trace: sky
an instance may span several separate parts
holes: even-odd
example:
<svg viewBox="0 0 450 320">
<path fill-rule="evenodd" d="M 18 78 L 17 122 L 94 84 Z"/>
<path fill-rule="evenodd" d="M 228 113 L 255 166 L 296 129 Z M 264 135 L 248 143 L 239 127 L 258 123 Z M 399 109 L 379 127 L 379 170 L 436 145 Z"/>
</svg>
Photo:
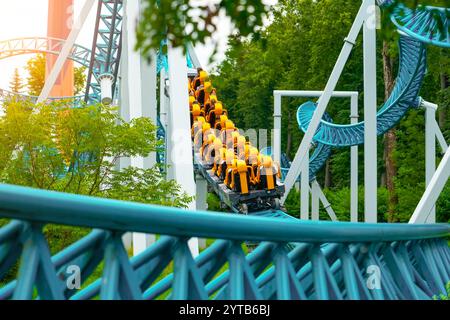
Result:
<svg viewBox="0 0 450 320">
<path fill-rule="evenodd" d="M 40 36 L 45 37 L 47 32 L 47 14 L 48 0 L 0 0 L 0 41 L 16 38 Z M 16 67 L 18 67 L 23 79 L 28 75 L 22 69 L 31 55 L 24 55 L 0 60 L 0 88 L 5 89 L 9 89 L 9 83 Z M 227 37 L 230 32 L 231 25 L 228 19 L 220 18 L 218 26 L 218 30 L 214 37 L 219 43 L 219 51 L 217 57 L 217 62 L 224 58 L 227 45 Z M 95 19 L 95 13 L 96 9 L 95 5 L 78 37 L 76 43 L 91 48 Z M 208 66 L 209 57 L 214 46 L 210 42 L 203 46 L 196 46 L 195 50 L 202 65 L 207 67 L 209 71 L 212 66 Z M 75 15 L 77 17 L 85 0 L 74 0 L 75 10 Z"/>
</svg>

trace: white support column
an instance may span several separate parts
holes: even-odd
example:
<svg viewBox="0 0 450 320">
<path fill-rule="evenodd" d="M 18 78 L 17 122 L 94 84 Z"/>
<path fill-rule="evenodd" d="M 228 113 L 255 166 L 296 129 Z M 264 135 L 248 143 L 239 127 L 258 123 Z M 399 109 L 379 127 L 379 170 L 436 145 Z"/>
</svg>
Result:
<svg viewBox="0 0 450 320">
<path fill-rule="evenodd" d="M 351 146 L 351 162 L 350 167 L 351 165 L 350 190 L 350 222 L 358 222 L 358 146 Z M 358 122 L 358 96 L 354 94 L 351 98 L 351 113 L 350 117 L 351 119 L 351 123 L 354 124 Z"/>
<path fill-rule="evenodd" d="M 172 48 L 169 43 L 168 48 L 169 76 L 170 86 L 169 88 L 170 106 L 169 127 L 171 128 L 170 137 L 171 142 L 168 157 L 170 157 L 173 168 L 174 178 L 186 193 L 192 196 L 196 194 L 196 188 L 194 180 L 191 133 L 189 108 L 187 71 L 186 58 L 183 53 L 183 48 Z M 192 238 L 189 242 L 189 246 L 193 256 L 198 256 L 198 238 Z M 195 200 L 189 204 L 188 210 L 195 210 Z"/>
<path fill-rule="evenodd" d="M 320 190 L 318 190 L 318 184 L 312 183 L 311 186 L 311 219 L 314 220 L 318 221 L 319 219 L 320 200 L 319 196 Z"/>
<path fill-rule="evenodd" d="M 274 93 L 274 115 L 273 113 L 274 121 L 273 144 L 273 148 L 272 152 L 274 161 L 280 163 L 281 159 L 281 121 L 282 117 L 281 102 L 281 95 L 276 93 Z"/>
<path fill-rule="evenodd" d="M 126 18 L 123 22 L 123 27 L 127 28 L 123 31 L 127 36 L 126 46 L 121 49 L 127 51 L 127 81 L 128 101 L 127 106 L 129 110 L 129 121 L 146 115 L 144 104 L 149 104 L 148 108 L 150 109 L 151 100 L 152 96 L 149 94 L 150 88 L 143 88 L 143 80 L 146 79 L 150 80 L 150 76 L 151 70 L 148 64 L 142 64 L 142 58 L 140 52 L 135 51 L 136 41 L 136 36 L 135 34 L 137 18 L 139 17 L 140 9 L 140 0 L 129 0 L 125 2 L 125 14 Z M 149 245 L 155 241 L 155 236 L 143 233 L 133 233 L 133 255 L 137 255 L 146 249 Z M 134 167 L 145 168 L 144 157 L 138 156 L 130 158 L 130 165 Z M 147 115 L 152 114 L 148 110 Z M 149 87 L 152 84 L 148 83 Z M 156 92 L 156 87 L 153 88 Z"/>
<path fill-rule="evenodd" d="M 446 152 L 437 169 L 431 179 L 424 193 L 411 218 L 409 223 L 416 223 L 418 224 L 426 222 L 433 208 L 449 177 L 450 173 L 450 147 Z"/>
<path fill-rule="evenodd" d="M 196 209 L 200 211 L 206 211 L 208 207 L 207 200 L 207 182 L 202 175 L 198 174 L 196 176 Z M 206 239 L 199 238 L 201 239 L 197 240 L 199 241 L 199 248 L 203 248 L 202 249 L 206 248 Z"/>
<path fill-rule="evenodd" d="M 71 51 L 80 31 L 82 28 L 88 16 L 90 11 L 97 0 L 86 0 L 84 5 L 79 16 L 74 24 L 70 33 L 62 48 L 60 53 L 51 71 L 37 100 L 37 103 L 41 103 L 47 99 L 62 69 Z"/>
<path fill-rule="evenodd" d="M 364 121 L 365 125 L 364 140 L 364 172 L 365 194 L 365 222 L 377 223 L 377 129 L 377 120 L 376 116 L 377 108 L 376 71 L 376 11 L 375 0 L 365 0 L 367 5 L 366 16 L 363 27 L 363 48 L 364 64 L 363 68 L 364 72 Z"/>
<path fill-rule="evenodd" d="M 119 108 L 120 117 L 126 121 L 129 121 L 130 117 L 129 110 L 129 101 L 128 78 L 128 50 L 124 49 L 128 47 L 128 35 L 126 31 L 125 32 L 127 18 L 124 14 L 122 25 L 122 47 L 123 49 L 121 55 L 119 74 L 120 84 L 119 91 L 120 89 L 119 100 Z M 133 233 L 129 232 L 123 235 L 122 239 L 126 249 L 129 250 L 133 248 Z M 117 166 L 119 170 L 130 166 L 131 162 L 129 157 L 123 157 L 119 159 Z"/>
<path fill-rule="evenodd" d="M 342 49 L 325 88 L 310 123 L 307 131 L 304 136 L 298 149 L 289 171 L 285 180 L 285 187 L 286 191 L 281 200 L 282 204 L 286 199 L 290 190 L 294 184 L 296 179 L 300 173 L 306 155 L 309 151 L 309 147 L 327 106 L 333 92 L 354 45 L 366 15 L 368 3 L 374 0 L 364 0 L 353 23 L 353 24 L 347 38 L 346 38 Z"/>
<path fill-rule="evenodd" d="M 140 61 L 141 69 L 141 95 L 143 112 L 143 116 L 151 119 L 153 124 L 157 125 L 157 88 L 156 59 L 156 55 L 154 52 L 151 54 L 152 58 L 149 64 L 147 59 L 142 56 Z M 152 152 L 150 155 L 144 158 L 144 167 L 149 168 L 153 167 L 156 163 L 156 152 Z"/>
<path fill-rule="evenodd" d="M 428 103 L 424 105 L 425 107 L 425 170 L 425 174 L 426 186 L 428 186 L 431 180 L 436 169 L 436 161 L 435 157 L 436 151 L 436 134 L 434 126 L 435 121 L 435 116 L 437 105 Z M 436 214 L 435 205 L 431 209 L 426 221 L 428 223 L 436 223 Z"/>
<path fill-rule="evenodd" d="M 303 162 L 302 167 L 300 179 L 300 219 L 305 220 L 309 220 L 309 199 L 310 195 L 309 174 L 309 153 L 306 153 L 305 157 L 305 161 Z"/>
</svg>

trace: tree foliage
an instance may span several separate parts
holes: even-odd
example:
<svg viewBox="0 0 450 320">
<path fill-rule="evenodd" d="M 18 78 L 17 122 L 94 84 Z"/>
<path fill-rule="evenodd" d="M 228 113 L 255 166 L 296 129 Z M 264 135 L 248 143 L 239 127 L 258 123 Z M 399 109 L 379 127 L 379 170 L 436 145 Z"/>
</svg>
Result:
<svg viewBox="0 0 450 320">
<path fill-rule="evenodd" d="M 277 8 L 268 4 L 274 1 L 252 0 L 221 0 L 209 1 L 169 0 L 145 0 L 143 8 L 137 29 L 137 41 L 136 48 L 141 49 L 144 54 L 161 49 L 162 42 L 167 41 L 173 47 L 185 46 L 186 43 L 203 44 L 209 39 L 213 39 L 213 34 L 217 29 L 220 17 L 229 17 L 233 27 L 233 33 L 240 36 L 258 38 L 260 37 L 264 21 Z M 431 5 L 443 7 L 448 6 L 448 0 L 389 0 L 389 5 L 384 8 L 388 14 L 383 16 L 385 25 L 389 18 L 389 14 L 398 3 L 410 8 L 422 8 L 426 5 Z M 332 7 L 345 15 L 344 11 L 340 10 L 339 0 Z M 391 33 L 393 28 L 390 24 L 383 32 Z M 297 0 L 280 1 L 281 2 L 302 2 Z M 353 4 L 354 11 L 358 9 L 358 5 Z M 440 29 L 444 28 L 443 24 L 437 24 Z M 213 55 L 217 52 L 217 42 L 215 48 Z M 312 1 L 316 2 L 327 2 L 325 1 Z M 326 32 L 327 28 L 322 30 Z"/>
<path fill-rule="evenodd" d="M 273 10 L 273 22 L 256 38 L 231 37 L 225 60 L 219 65 L 214 75 L 214 83 L 232 119 L 236 119 L 237 126 L 244 129 L 255 128 L 272 128 L 273 89 L 284 89 L 323 90 L 358 9 L 354 2 L 349 0 L 282 0 Z M 406 221 L 416 206 L 425 187 L 424 138 L 424 110 L 417 109 L 408 112 L 397 127 L 397 141 L 393 156 L 398 169 L 394 181 L 398 196 L 398 203 L 394 209 L 394 221 Z M 425 99 L 439 104 L 439 123 L 446 138 L 450 138 L 450 118 L 444 113 L 450 102 L 448 78 L 450 72 L 449 51 L 428 45 L 428 71 L 420 94 Z M 349 209 L 350 157 L 350 148 L 335 148 L 329 162 L 330 190 L 330 202 L 348 216 Z M 379 106 L 385 101 L 382 56 L 383 42 L 388 44 L 389 54 L 393 62 L 394 77 L 398 67 L 398 35 L 383 10 L 382 30 L 377 31 L 377 92 Z M 305 99 L 283 98 L 282 103 L 282 148 L 292 159 L 303 136 L 297 125 L 296 110 Z M 336 90 L 347 90 L 363 92 L 362 42 L 359 37 L 337 85 Z M 379 220 L 386 221 L 388 193 L 385 188 L 385 163 L 383 159 L 384 137 L 378 137 L 378 144 Z M 334 123 L 346 124 L 350 122 L 349 100 L 331 99 L 326 111 L 332 116 Z M 439 221 L 448 221 L 450 193 L 447 185 L 440 198 L 437 208 Z M 359 97 L 359 116 L 363 121 L 363 93 Z M 318 181 L 324 186 L 324 169 L 318 173 Z M 363 165 L 359 166 L 360 185 L 363 185 Z M 290 197 L 293 207 L 299 206 L 297 196 Z M 363 163 L 363 148 L 360 148 L 359 164 Z"/>
<path fill-rule="evenodd" d="M 174 181 L 166 181 L 157 166 L 149 169 L 142 169 L 130 166 L 119 171 L 118 165 L 120 160 L 126 157 L 145 156 L 156 150 L 155 127 L 148 118 L 137 118 L 128 123 L 119 117 L 116 108 L 102 105 L 86 106 L 74 109 L 69 103 L 61 102 L 35 105 L 30 102 L 11 100 L 4 105 L 4 114 L 0 119 L 0 182 L 28 186 L 43 189 L 149 203 L 183 207 L 191 200 Z"/>
</svg>

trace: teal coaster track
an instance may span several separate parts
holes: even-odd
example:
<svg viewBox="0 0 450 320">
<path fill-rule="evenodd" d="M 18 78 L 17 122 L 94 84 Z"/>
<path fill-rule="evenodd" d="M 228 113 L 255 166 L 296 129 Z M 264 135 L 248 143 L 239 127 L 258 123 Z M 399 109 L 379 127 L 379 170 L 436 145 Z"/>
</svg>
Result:
<svg viewBox="0 0 450 320">
<path fill-rule="evenodd" d="M 396 125 L 410 108 L 418 107 L 420 102 L 418 95 L 422 81 L 426 71 L 426 50 L 423 43 L 412 38 L 401 35 L 399 43 L 400 56 L 399 71 L 394 87 L 390 96 L 377 113 L 377 135 L 381 135 Z M 315 151 L 311 158 L 310 177 L 314 177 L 316 173 L 325 163 L 328 158 L 331 154 L 331 147 L 345 147 L 362 144 L 364 143 L 364 122 L 360 122 L 355 124 L 345 125 L 335 124 L 324 117 L 321 122 L 315 134 L 313 139 L 317 146 Z M 316 107 L 316 103 L 310 101 L 303 104 L 298 108 L 297 115 L 297 120 L 301 129 L 306 132 Z"/>
<path fill-rule="evenodd" d="M 400 63 L 399 72 L 394 87 L 390 96 L 377 113 L 377 134 L 381 135 L 397 124 L 407 111 L 412 107 L 417 107 L 419 103 L 418 93 L 426 70 L 426 53 L 424 45 L 421 42 L 408 37 L 401 36 L 399 44 L 400 54 Z M 314 141 L 336 147 L 345 147 L 364 143 L 364 122 L 360 122 L 356 124 L 342 125 L 332 123 L 323 119 L 314 136 Z M 317 105 L 312 102 L 308 102 L 299 107 L 297 114 L 297 119 L 300 127 L 303 131 L 307 130 L 308 126 Z"/>
<path fill-rule="evenodd" d="M 401 4 L 397 4 L 392 12 L 391 19 L 398 29 L 408 35 L 424 43 L 446 48 L 450 48 L 450 11 L 448 8 L 444 8 L 428 6 L 420 6 L 415 11 Z"/>
<path fill-rule="evenodd" d="M 404 224 L 359 224 L 343 222 L 301 221 L 287 216 L 283 211 L 271 210 L 255 212 L 248 216 L 208 212 L 190 212 L 179 209 L 74 195 L 0 184 L 0 218 L 11 219 L 0 230 L 0 300 L 5 299 L 170 299 L 429 299 L 446 291 L 445 285 L 450 281 L 450 252 L 447 241 L 450 231 L 449 224 L 408 225 Z M 435 24 L 427 20 L 427 13 L 402 15 L 395 9 L 391 19 L 405 35 L 400 40 L 400 69 L 393 94 L 380 110 L 378 133 L 383 132 L 396 124 L 408 109 L 418 105 L 418 93 L 425 70 L 425 43 L 449 47 L 448 33 L 437 33 Z M 89 102 L 100 101 L 97 80 L 102 73 L 116 74 L 120 56 L 120 39 L 122 1 L 99 1 L 93 57 L 87 49 L 84 55 L 75 49 L 70 58 L 82 60 L 91 75 L 87 92 Z M 310 160 L 311 178 L 329 156 L 331 148 L 360 144 L 362 123 L 346 126 L 333 124 L 330 117 L 325 116 L 315 136 L 316 149 Z M 42 229 L 47 223 L 92 228 L 92 232 L 52 257 Z M 129 258 L 121 238 L 127 232 L 142 232 L 160 235 L 157 241 L 138 256 Z M 194 259 L 186 242 L 193 237 L 217 239 Z M 306 129 L 316 104 L 310 102 L 300 107 L 298 114 L 301 128 Z M 81 289 L 70 289 L 66 282 L 71 281 L 73 266 L 79 268 Z M 6 284 L 1 281 L 18 263 L 19 267 L 16 279 Z M 158 55 L 158 71 L 168 67 L 166 56 Z M 260 243 L 253 252 L 247 253 L 243 243 Z M 164 141 L 167 137 L 159 120 L 158 138 Z M 89 278 L 100 267 L 102 276 L 92 282 Z M 159 163 L 165 163 L 165 152 L 158 152 Z M 12 94 L 2 90 L 0 97 L 9 98 Z M 426 30 L 418 27 L 424 21 L 430 27 Z M 438 9 L 447 14 L 449 9 Z"/>
<path fill-rule="evenodd" d="M 391 19 L 398 28 L 401 34 L 399 42 L 400 59 L 398 75 L 395 82 L 395 86 L 389 98 L 379 109 L 377 113 L 377 134 L 381 135 L 397 124 L 409 109 L 418 107 L 421 99 L 418 95 L 423 78 L 426 72 L 426 43 L 446 48 L 450 48 L 449 23 L 450 8 L 420 7 L 416 10 L 412 10 L 398 3 L 392 12 Z M 331 147 L 346 147 L 364 144 L 364 122 L 347 125 L 333 124 L 328 115 L 324 116 L 313 138 L 316 148 L 310 160 L 310 176 L 313 180 L 317 172 L 325 163 L 331 154 Z M 297 121 L 301 130 L 306 132 L 316 107 L 316 103 L 309 101 L 299 107 L 297 113 Z M 282 170 L 287 173 L 289 166 L 283 166 Z M 383 5 L 388 6 L 391 1 L 385 1 Z M 443 28 L 439 29 L 439 23 Z"/>
</svg>

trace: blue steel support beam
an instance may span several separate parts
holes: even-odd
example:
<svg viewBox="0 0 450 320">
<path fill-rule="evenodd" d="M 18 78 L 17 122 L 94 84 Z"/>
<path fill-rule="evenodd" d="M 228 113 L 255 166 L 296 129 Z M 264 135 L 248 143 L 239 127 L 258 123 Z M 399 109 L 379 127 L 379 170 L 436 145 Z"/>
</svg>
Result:
<svg viewBox="0 0 450 320">
<path fill-rule="evenodd" d="M 93 100 L 98 101 L 100 97 L 100 93 L 99 76 L 106 73 L 114 75 L 113 94 L 115 93 L 115 82 L 117 78 L 121 53 L 122 24 L 123 10 L 123 0 L 99 0 L 97 11 L 96 21 L 93 41 L 92 52 L 95 53 L 91 57 L 86 85 L 85 100 L 87 103 L 91 94 L 95 97 Z"/>
<path fill-rule="evenodd" d="M 21 298 L 31 299 L 33 287 L 37 286 L 38 299 L 91 299 L 97 297 L 108 299 L 150 299 L 169 294 L 169 298 L 211 298 L 316 299 L 320 298 L 343 299 L 374 299 L 378 298 L 401 299 L 430 299 L 434 295 L 442 293 L 450 277 L 448 266 L 450 262 L 449 248 L 445 239 L 450 233 L 449 224 L 422 225 L 394 224 L 360 224 L 304 221 L 202 212 L 191 212 L 180 209 L 74 195 L 0 184 L 0 217 L 16 219 L 0 229 L 0 272 L 7 262 L 8 269 L 15 264 L 9 257 L 17 258 L 22 254 L 19 278 L 0 288 L 0 299 Z M 49 256 L 41 226 L 48 223 L 97 228 L 93 232 L 53 257 Z M 130 259 L 126 255 L 119 236 L 125 232 L 151 232 L 163 235 L 157 242 L 141 254 Z M 102 277 L 74 294 L 62 286 L 69 278 L 66 272 L 68 266 L 75 265 L 80 266 L 83 282 L 104 259 L 105 265 Z M 216 241 L 194 260 L 186 246 L 186 240 L 192 237 L 227 239 Z M 382 286 L 378 289 L 366 288 L 366 266 L 380 267 Z M 264 241 L 252 253 L 246 256 L 240 244 L 249 241 Z M 172 274 L 155 283 L 155 279 L 174 261 Z M 286 246 L 286 242 L 296 242 L 296 246 Z M 223 269 L 227 262 L 231 269 Z M 11 255 L 12 247 L 17 255 Z M 218 271 L 219 276 L 212 279 Z"/>
</svg>

